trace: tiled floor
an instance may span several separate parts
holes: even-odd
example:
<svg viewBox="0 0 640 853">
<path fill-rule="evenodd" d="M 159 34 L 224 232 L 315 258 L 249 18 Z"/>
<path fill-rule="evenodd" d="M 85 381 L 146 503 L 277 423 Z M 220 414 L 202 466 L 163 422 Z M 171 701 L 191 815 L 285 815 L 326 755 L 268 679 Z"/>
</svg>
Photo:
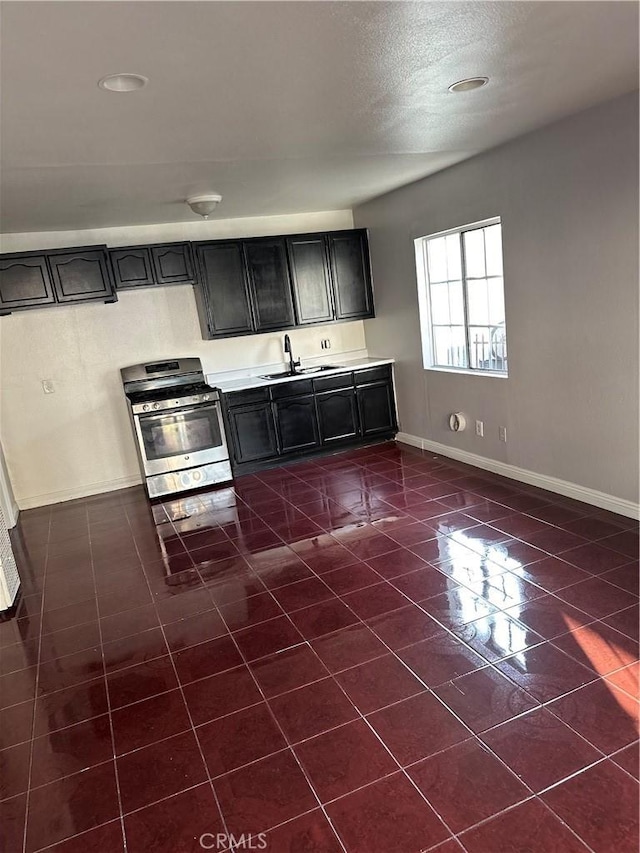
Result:
<svg viewBox="0 0 640 853">
<path fill-rule="evenodd" d="M 150 507 L 140 487 L 22 513 L 14 536 L 25 591 L 15 619 L 0 625 L 0 847 L 4 851 L 171 853 L 226 849 L 229 833 L 275 853 L 525 853 L 638 853 L 638 542 L 636 522 L 391 442 L 241 478 L 232 487 Z"/>
</svg>

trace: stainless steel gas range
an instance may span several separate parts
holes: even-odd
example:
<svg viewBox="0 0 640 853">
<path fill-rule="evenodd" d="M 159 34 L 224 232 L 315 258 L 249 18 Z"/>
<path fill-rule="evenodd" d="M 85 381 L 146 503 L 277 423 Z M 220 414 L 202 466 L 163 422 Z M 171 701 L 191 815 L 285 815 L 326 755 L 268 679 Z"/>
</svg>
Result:
<svg viewBox="0 0 640 853">
<path fill-rule="evenodd" d="M 121 369 L 122 380 L 137 443 L 137 449 L 149 496 L 157 497 L 230 481 L 232 477 L 221 409 L 220 392 L 206 384 L 200 360 L 196 358 L 185 358 L 135 365 Z"/>
</svg>

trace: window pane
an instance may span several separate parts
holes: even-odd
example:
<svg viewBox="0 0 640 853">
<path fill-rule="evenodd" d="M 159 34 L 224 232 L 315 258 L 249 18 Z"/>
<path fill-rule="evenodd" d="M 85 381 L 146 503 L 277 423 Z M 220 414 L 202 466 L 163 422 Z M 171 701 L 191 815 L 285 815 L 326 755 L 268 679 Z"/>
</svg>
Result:
<svg viewBox="0 0 640 853">
<path fill-rule="evenodd" d="M 499 323 L 504 323 L 505 318 L 504 297 L 503 282 L 502 278 L 492 278 L 488 280 L 489 302 L 489 307 L 490 321 L 491 325 L 495 325 Z"/>
<path fill-rule="evenodd" d="M 485 269 L 484 244 L 483 229 L 477 229 L 463 233 L 464 243 L 466 274 L 467 277 L 482 277 L 486 276 Z"/>
<path fill-rule="evenodd" d="M 486 279 L 480 279 L 467 282 L 468 310 L 468 321 L 470 325 L 476 325 L 480 326 L 489 325 L 489 304 Z"/>
<path fill-rule="evenodd" d="M 499 276 L 503 275 L 502 255 L 501 228 L 500 223 L 483 229 L 485 236 L 486 262 L 488 276 Z"/>
<path fill-rule="evenodd" d="M 491 334 L 488 326 L 469 326 L 469 333 L 471 366 L 480 369 L 494 369 L 490 366 L 491 362 Z"/>
<path fill-rule="evenodd" d="M 433 331 L 434 335 L 434 349 L 435 363 L 440 366 L 461 367 L 466 367 L 466 351 L 464 335 L 464 328 L 460 327 L 434 327 Z"/>
<path fill-rule="evenodd" d="M 446 242 L 447 264 L 447 276 L 449 281 L 458 280 L 462 278 L 461 265 L 461 259 L 460 238 L 458 233 L 449 235 L 445 238 Z"/>
<path fill-rule="evenodd" d="M 451 321 L 449 314 L 448 283 L 439 283 L 430 285 L 431 303 L 431 315 L 432 323 L 436 325 L 448 325 Z"/>
<path fill-rule="evenodd" d="M 448 285 L 449 289 L 450 323 L 458 325 L 464 325 L 464 309 L 462 281 L 451 281 Z"/>
<path fill-rule="evenodd" d="M 447 281 L 447 265 L 446 238 L 439 238 L 431 239 L 427 241 L 429 279 L 431 283 L 436 282 Z"/>
</svg>

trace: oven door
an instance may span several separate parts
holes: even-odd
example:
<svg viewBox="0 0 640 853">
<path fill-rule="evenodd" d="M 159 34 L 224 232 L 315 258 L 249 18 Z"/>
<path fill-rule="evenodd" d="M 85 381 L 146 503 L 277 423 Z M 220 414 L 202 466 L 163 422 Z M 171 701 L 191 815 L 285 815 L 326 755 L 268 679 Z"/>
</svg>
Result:
<svg viewBox="0 0 640 853">
<path fill-rule="evenodd" d="M 133 418 L 142 462 L 146 476 L 171 472 L 220 461 L 228 460 L 229 456 L 220 406 L 220 402 L 182 408 L 160 413 L 136 414 Z"/>
</svg>

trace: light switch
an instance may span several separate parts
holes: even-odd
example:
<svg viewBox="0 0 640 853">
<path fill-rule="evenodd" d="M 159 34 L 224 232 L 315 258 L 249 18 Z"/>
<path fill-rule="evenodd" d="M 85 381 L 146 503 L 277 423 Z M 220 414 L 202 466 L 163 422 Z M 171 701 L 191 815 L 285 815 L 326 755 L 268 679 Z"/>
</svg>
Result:
<svg viewBox="0 0 640 853">
<path fill-rule="evenodd" d="M 42 382 L 42 387 L 45 394 L 51 394 L 55 393 L 55 389 L 54 385 L 53 380 L 49 379 L 43 379 Z"/>
</svg>

